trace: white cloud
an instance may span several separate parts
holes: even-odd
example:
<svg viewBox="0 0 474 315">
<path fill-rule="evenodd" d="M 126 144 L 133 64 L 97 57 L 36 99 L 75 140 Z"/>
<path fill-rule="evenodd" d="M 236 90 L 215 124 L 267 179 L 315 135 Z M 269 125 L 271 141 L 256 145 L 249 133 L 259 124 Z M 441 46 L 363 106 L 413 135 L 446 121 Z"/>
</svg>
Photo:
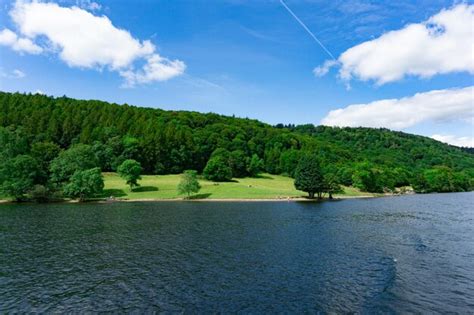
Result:
<svg viewBox="0 0 474 315">
<path fill-rule="evenodd" d="M 474 73 L 474 5 L 459 4 L 449 9 L 443 10 L 422 23 L 410 24 L 399 30 L 388 32 L 373 40 L 367 41 L 350 48 L 340 55 L 338 60 L 341 65 L 339 76 L 344 80 L 349 80 L 353 78 L 357 78 L 364 81 L 373 80 L 379 85 L 399 80 L 407 76 L 415 76 L 423 78 L 428 78 L 438 74 L 443 74 L 457 72 L 463 72 Z"/>
<path fill-rule="evenodd" d="M 147 59 L 147 63 L 143 66 L 141 70 L 133 72 L 129 70 L 120 72 L 120 75 L 126 79 L 126 86 L 132 86 L 136 84 L 140 84 L 149 82 L 154 81 L 164 81 L 184 73 L 186 66 L 182 61 L 176 60 L 172 61 L 168 59 L 162 57 L 157 54 L 154 54 Z"/>
<path fill-rule="evenodd" d="M 0 45 L 9 46 L 15 51 L 23 53 L 23 52 L 33 54 L 37 54 L 42 53 L 43 49 L 34 43 L 28 38 L 20 37 L 12 31 L 8 29 L 3 29 L 5 30 L 0 31 Z"/>
<path fill-rule="evenodd" d="M 76 6 L 72 7 L 62 7 L 55 3 L 33 2 L 18 0 L 9 14 L 21 34 L 42 51 L 57 53 L 61 59 L 70 67 L 101 69 L 105 68 L 109 70 L 127 74 L 125 77 L 128 84 L 145 83 L 166 80 L 183 73 L 185 68 L 184 63 L 178 60 L 170 60 L 159 55 L 155 47 L 149 40 L 141 41 L 133 37 L 128 31 L 115 27 L 107 16 L 96 16 L 89 12 Z M 147 64 L 141 69 L 136 71 L 135 63 L 141 60 Z M 8 36 L 18 36 L 9 30 L 4 30 Z M 81 1 L 95 7 L 90 1 Z M 135 78 L 130 81 L 129 77 Z"/>
<path fill-rule="evenodd" d="M 6 72 L 2 70 L 4 69 L 0 69 L 0 76 L 5 78 L 20 79 L 25 77 L 26 75 L 24 72 L 18 69 L 15 69 L 9 72 Z"/>
<path fill-rule="evenodd" d="M 22 78 L 26 76 L 26 74 L 22 71 L 18 69 L 14 69 L 12 72 L 12 75 L 16 78 Z"/>
<path fill-rule="evenodd" d="M 380 100 L 365 104 L 357 104 L 348 106 L 344 108 L 330 111 L 326 117 L 320 122 L 324 125 L 357 127 L 361 126 L 366 127 L 384 127 L 398 130 L 413 126 L 424 121 L 446 122 L 453 121 L 466 121 L 472 124 L 474 121 L 474 86 L 464 88 L 456 89 L 435 90 L 423 93 L 418 93 L 412 96 L 398 99 L 388 99 Z"/>
<path fill-rule="evenodd" d="M 38 94 L 45 95 L 45 94 L 42 90 L 38 89 L 36 90 L 35 90 L 34 94 Z"/>
<path fill-rule="evenodd" d="M 318 77 L 322 77 L 322 76 L 326 75 L 333 66 L 337 65 L 337 61 L 333 60 L 326 60 L 322 66 L 320 66 L 316 67 L 313 71 L 314 75 Z"/>
<path fill-rule="evenodd" d="M 445 135 L 435 134 L 430 137 L 441 142 L 447 143 L 453 145 L 461 147 L 469 147 L 473 148 L 474 146 L 474 138 L 473 136 L 469 137 L 458 137 L 451 135 Z"/>
</svg>

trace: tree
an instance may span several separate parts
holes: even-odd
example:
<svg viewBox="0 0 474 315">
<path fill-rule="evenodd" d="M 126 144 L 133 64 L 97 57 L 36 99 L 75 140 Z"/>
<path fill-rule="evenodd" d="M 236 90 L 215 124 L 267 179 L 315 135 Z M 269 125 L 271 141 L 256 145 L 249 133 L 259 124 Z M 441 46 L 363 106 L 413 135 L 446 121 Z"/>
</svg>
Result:
<svg viewBox="0 0 474 315">
<path fill-rule="evenodd" d="M 230 167 L 231 167 L 233 176 L 236 177 L 240 178 L 245 177 L 248 173 L 247 168 L 248 158 L 243 150 L 235 150 L 230 153 L 229 161 Z"/>
<path fill-rule="evenodd" d="M 248 172 L 251 177 L 256 177 L 262 171 L 264 162 L 263 161 L 263 160 L 259 158 L 255 153 L 250 160 L 249 165 L 247 169 Z"/>
<path fill-rule="evenodd" d="M 220 181 L 230 181 L 232 178 L 232 170 L 225 159 L 220 156 L 216 156 L 209 159 L 208 163 L 204 169 L 203 174 L 206 179 L 219 182 Z"/>
<path fill-rule="evenodd" d="M 52 161 L 50 166 L 51 176 L 51 180 L 54 184 L 59 185 L 67 182 L 72 175 L 77 171 L 90 169 L 98 166 L 98 161 L 90 145 L 78 144 L 60 153 L 59 156 Z"/>
<path fill-rule="evenodd" d="M 437 166 L 424 172 L 424 177 L 427 183 L 428 192 L 451 192 L 458 190 L 454 186 L 453 174 L 452 170 L 448 167 L 444 166 Z"/>
<path fill-rule="evenodd" d="M 194 170 L 186 170 L 183 174 L 180 182 L 178 186 L 178 190 L 179 194 L 187 194 L 188 198 L 190 197 L 191 193 L 197 193 L 200 189 L 201 187 L 197 179 L 197 172 Z"/>
<path fill-rule="evenodd" d="M 28 155 L 20 155 L 8 160 L 0 165 L 0 191 L 5 194 L 12 197 L 16 200 L 22 200 L 25 196 L 34 186 L 39 173 L 38 165 L 35 159 Z"/>
<path fill-rule="evenodd" d="M 310 199 L 314 198 L 315 194 L 317 194 L 318 199 L 322 198 L 322 195 L 325 189 L 325 184 L 322 171 L 317 156 L 313 154 L 309 154 L 302 157 L 299 162 L 295 174 L 295 180 L 294 184 L 296 189 L 307 192 Z"/>
<path fill-rule="evenodd" d="M 374 168 L 373 165 L 368 162 L 364 162 L 357 165 L 352 176 L 353 186 L 358 188 L 363 191 L 372 192 L 378 193 L 383 192 L 383 187 L 377 177 L 378 173 Z"/>
<path fill-rule="evenodd" d="M 10 127 L 6 128 L 0 127 L 0 158 L 11 158 L 21 154 L 28 154 L 28 136 L 25 132 L 23 128 L 18 128 Z M 5 113 L 0 111 L 0 117 Z"/>
<path fill-rule="evenodd" d="M 69 183 L 65 185 L 64 190 L 63 189 L 65 195 L 72 198 L 78 198 L 80 202 L 88 198 L 101 194 L 103 191 L 104 183 L 100 168 L 96 167 L 96 168 L 80 171 L 76 171 L 71 177 Z"/>
<path fill-rule="evenodd" d="M 48 181 L 50 173 L 50 165 L 51 161 L 57 157 L 61 151 L 60 147 L 56 144 L 51 142 L 35 142 L 31 147 L 31 156 L 36 159 L 40 172 L 39 177 L 39 181 L 43 186 Z"/>
<path fill-rule="evenodd" d="M 280 157 L 280 168 L 283 174 L 287 175 L 294 178 L 297 165 L 301 155 L 299 150 L 292 149 L 283 152 Z"/>
<path fill-rule="evenodd" d="M 329 197 L 329 199 L 333 199 L 333 194 L 340 193 L 343 191 L 339 183 L 339 180 L 337 175 L 333 173 L 328 173 L 324 175 L 324 180 L 325 186 L 324 191 L 328 193 Z"/>
<path fill-rule="evenodd" d="M 350 186 L 353 184 L 352 180 L 353 172 L 352 168 L 346 167 L 340 167 L 337 172 L 338 180 L 339 178 L 340 183 L 346 186 Z"/>
<path fill-rule="evenodd" d="M 130 190 L 133 191 L 133 188 L 139 186 L 138 182 L 141 178 L 142 167 L 141 167 L 140 163 L 132 159 L 128 159 L 123 162 L 118 168 L 118 173 L 122 178 L 126 180 L 126 184 L 130 186 Z"/>
</svg>

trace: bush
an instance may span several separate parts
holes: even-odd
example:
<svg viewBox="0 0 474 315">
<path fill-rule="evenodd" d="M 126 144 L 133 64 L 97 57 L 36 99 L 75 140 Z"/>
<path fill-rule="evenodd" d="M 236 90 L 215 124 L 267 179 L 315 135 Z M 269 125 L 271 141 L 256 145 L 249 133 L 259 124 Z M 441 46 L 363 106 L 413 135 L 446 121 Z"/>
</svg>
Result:
<svg viewBox="0 0 474 315">
<path fill-rule="evenodd" d="M 30 199 L 33 201 L 41 203 L 49 201 L 51 197 L 50 192 L 45 186 L 41 185 L 35 185 L 32 190 L 28 193 Z"/>
</svg>

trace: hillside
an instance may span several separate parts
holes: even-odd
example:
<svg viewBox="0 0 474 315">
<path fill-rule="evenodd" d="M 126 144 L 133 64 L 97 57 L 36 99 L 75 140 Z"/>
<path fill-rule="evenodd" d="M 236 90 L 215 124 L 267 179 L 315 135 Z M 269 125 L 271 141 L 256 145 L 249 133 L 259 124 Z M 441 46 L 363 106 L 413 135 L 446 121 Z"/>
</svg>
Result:
<svg viewBox="0 0 474 315">
<path fill-rule="evenodd" d="M 337 174 L 340 182 L 345 185 L 353 185 L 354 173 L 370 172 L 380 180 L 380 188 L 409 185 L 420 186 L 429 171 L 460 179 L 463 183 L 463 189 L 452 189 L 452 182 L 445 185 L 435 191 L 468 190 L 473 186 L 466 184 L 474 178 L 474 156 L 466 150 L 436 141 L 430 138 L 382 129 L 360 128 L 338 128 L 308 125 L 282 125 L 272 126 L 255 120 L 184 111 L 172 111 L 113 104 L 95 100 L 87 101 L 63 97 L 55 98 L 37 94 L 0 93 L 0 127 L 5 127 L 0 134 L 0 143 L 6 156 L 29 152 L 34 143 L 55 143 L 63 150 L 79 143 L 91 145 L 95 153 L 102 171 L 115 171 L 118 164 L 125 159 L 131 158 L 140 162 L 146 174 L 176 174 L 188 169 L 194 169 L 201 173 L 215 149 L 220 149 L 219 154 L 225 154 L 230 162 L 234 177 L 247 177 L 248 162 L 254 154 L 263 160 L 263 170 L 272 174 L 293 175 L 300 157 L 306 152 L 316 153 L 320 158 L 322 166 Z"/>
</svg>

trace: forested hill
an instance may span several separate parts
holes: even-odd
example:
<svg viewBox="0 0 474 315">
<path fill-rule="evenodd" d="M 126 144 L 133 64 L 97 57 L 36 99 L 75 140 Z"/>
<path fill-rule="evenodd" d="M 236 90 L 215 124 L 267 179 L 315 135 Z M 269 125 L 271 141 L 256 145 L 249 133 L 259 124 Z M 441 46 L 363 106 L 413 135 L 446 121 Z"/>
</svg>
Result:
<svg viewBox="0 0 474 315">
<path fill-rule="evenodd" d="M 55 98 L 37 94 L 0 93 L 0 143 L 3 156 L 12 156 L 16 154 L 27 154 L 36 143 L 54 143 L 64 150 L 78 143 L 90 145 L 97 157 L 103 171 L 115 170 L 122 161 L 131 158 L 140 162 L 146 173 L 154 174 L 179 173 L 187 169 L 203 170 L 211 155 L 226 155 L 235 177 L 247 176 L 250 159 L 255 156 L 262 160 L 264 170 L 270 173 L 293 175 L 300 157 L 307 152 L 316 153 L 320 158 L 322 166 L 336 173 L 340 182 L 347 185 L 352 184 L 354 172 L 371 172 L 378 175 L 384 187 L 414 184 L 430 172 L 463 180 L 464 190 L 469 188 L 466 183 L 474 179 L 474 155 L 465 150 L 438 142 L 430 138 L 382 129 L 358 128 L 337 128 L 308 125 L 272 126 L 255 120 L 229 117 L 210 113 L 206 114 L 182 111 L 172 111 L 113 104 L 100 101 L 84 101 L 63 97 Z"/>
</svg>

